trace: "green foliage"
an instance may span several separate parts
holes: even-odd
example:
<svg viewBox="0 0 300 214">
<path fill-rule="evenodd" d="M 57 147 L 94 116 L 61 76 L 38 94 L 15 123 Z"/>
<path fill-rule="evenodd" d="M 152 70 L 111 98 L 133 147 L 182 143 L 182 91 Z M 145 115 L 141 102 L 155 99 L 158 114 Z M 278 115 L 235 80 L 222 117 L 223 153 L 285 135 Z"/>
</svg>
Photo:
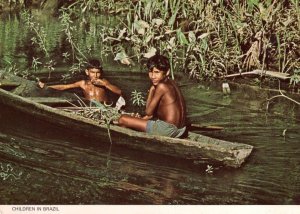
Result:
<svg viewBox="0 0 300 214">
<path fill-rule="evenodd" d="M 111 0 L 100 0 L 102 1 L 96 0 L 76 0 L 74 3 L 66 7 L 69 9 L 71 9 L 81 14 L 91 13 L 95 13 L 97 14 L 105 12 L 110 11 L 115 8 L 115 3 L 116 5 L 117 1 Z"/>
<path fill-rule="evenodd" d="M 110 132 L 110 125 L 112 121 L 115 121 L 119 119 L 120 115 L 119 111 L 115 108 L 113 108 L 104 104 L 101 103 L 93 100 L 93 101 L 90 102 L 95 105 L 95 106 L 99 108 L 100 112 L 100 121 L 104 121 L 107 127 L 108 134 L 111 144 L 112 142 L 112 140 Z"/>
<path fill-rule="evenodd" d="M 108 135 L 111 143 L 112 143 L 112 141 L 110 131 L 110 125 L 113 121 L 117 121 L 121 115 L 118 109 L 114 108 L 109 105 L 103 104 L 95 100 L 90 101 L 90 106 L 87 106 L 78 96 L 78 102 L 80 106 L 75 106 L 77 105 L 71 104 L 76 108 L 70 111 L 73 112 L 73 113 L 78 114 L 86 118 L 88 118 L 96 121 L 107 126 Z M 66 111 L 69 111 L 67 108 Z"/>
<path fill-rule="evenodd" d="M 77 58 L 76 62 L 71 65 L 70 70 L 69 68 L 70 73 L 66 73 L 62 75 L 62 79 L 65 79 L 63 80 L 70 78 L 75 74 L 81 72 L 81 69 L 86 62 L 85 60 L 81 58 Z"/>
<path fill-rule="evenodd" d="M 74 40 L 74 36 L 72 35 L 76 34 L 78 29 L 77 29 L 76 25 L 73 25 L 73 22 L 71 18 L 72 12 L 67 9 L 63 9 L 62 8 L 60 18 L 59 16 L 60 21 L 63 31 L 66 36 L 66 39 L 69 43 L 71 45 L 72 51 L 73 60 L 76 58 L 82 58 L 86 59 L 87 58 L 85 55 Z"/>
<path fill-rule="evenodd" d="M 30 72 L 26 69 L 20 69 L 17 65 L 10 61 L 6 61 L 5 66 L 3 70 L 0 70 L 0 79 L 1 79 L 7 74 L 12 74 L 20 76 L 26 78 L 30 75 Z"/>
<path fill-rule="evenodd" d="M 0 162 L 0 178 L 4 181 L 10 178 L 15 180 L 19 180 L 21 178 L 22 172 L 17 173 L 19 174 L 14 173 L 13 168 L 11 164 L 5 164 Z"/>
<path fill-rule="evenodd" d="M 132 56 L 136 56 L 147 55 L 149 49 L 157 48 L 174 61 L 171 71 L 177 70 L 184 66 L 182 69 L 189 73 L 190 77 L 201 79 L 209 79 L 229 73 L 240 72 L 244 70 L 257 68 L 262 69 L 266 66 L 277 61 L 280 66 L 278 70 L 282 72 L 288 72 L 300 63 L 296 51 L 300 39 L 296 29 L 299 29 L 299 22 L 291 22 L 292 19 L 299 20 L 299 11 L 297 8 L 293 9 L 289 9 L 282 3 L 278 2 L 266 1 L 263 4 L 256 0 L 227 2 L 219 1 L 215 3 L 205 3 L 201 1 L 181 1 L 175 0 L 161 2 L 145 0 L 134 6 L 134 15 L 127 15 L 127 23 L 120 28 L 126 28 L 126 38 L 118 37 L 120 42 L 119 45 L 124 47 L 123 41 L 129 42 L 130 49 L 126 50 L 126 54 L 133 50 Z M 187 23 L 189 31 L 185 33 L 182 24 Z M 277 32 L 277 42 L 274 43 L 274 32 Z M 159 25 L 155 24 L 154 20 L 163 20 Z M 145 24 L 136 26 L 137 22 Z M 113 39 L 118 35 L 110 35 Z M 251 40 L 255 34 L 255 41 Z M 134 28 L 130 27 L 134 22 Z M 288 47 L 292 47 L 288 53 Z M 243 48 L 248 45 L 249 49 Z M 178 36 L 173 36 L 175 32 Z"/>
<path fill-rule="evenodd" d="M 117 120 L 120 116 L 120 114 L 117 109 L 112 107 L 108 105 L 103 104 L 94 100 L 92 100 L 91 103 L 99 109 L 100 114 L 98 120 L 105 121 L 106 124 L 110 124 L 112 121 Z"/>
<path fill-rule="evenodd" d="M 101 57 L 112 55 L 116 61 L 130 66 L 136 62 L 140 63 L 142 58 L 148 58 L 158 52 L 169 57 L 171 64 L 171 74 L 174 78 L 174 72 L 185 71 L 192 78 L 203 80 L 216 78 L 231 73 L 243 72 L 252 69 L 264 69 L 271 67 L 280 72 L 290 73 L 300 66 L 299 50 L 300 38 L 299 30 L 300 26 L 300 19 L 299 0 L 281 1 L 264 1 L 252 0 L 242 1 L 204 1 L 190 0 L 186 1 L 178 0 L 159 1 L 145 0 L 134 1 L 130 0 L 117 1 L 109 0 L 98 1 L 94 0 L 79 0 L 61 9 L 59 19 L 64 40 L 60 43 L 70 45 L 71 51 L 62 53 L 62 60 L 67 62 L 71 58 L 73 63 L 86 60 L 87 55 L 98 53 Z M 41 26 L 28 14 L 24 16 L 27 24 L 35 36 L 32 40 L 47 57 L 51 52 L 46 39 L 50 39 L 45 26 Z M 95 20 L 95 15 L 104 14 L 115 14 L 119 14 L 117 23 L 100 23 Z"/>
<path fill-rule="evenodd" d="M 41 65 L 49 71 L 49 78 L 52 71 L 54 71 L 54 67 L 56 63 L 53 59 L 50 59 L 50 50 L 49 52 L 50 46 L 48 45 L 49 41 L 48 36 L 46 32 L 44 27 L 40 25 L 37 21 L 35 21 L 33 16 L 26 10 L 24 10 L 22 14 L 21 13 L 22 18 L 29 30 L 30 31 L 34 33 L 34 34 L 31 38 L 32 43 L 37 45 L 38 48 L 45 54 L 45 58 L 46 62 L 45 63 L 41 62 L 39 57 L 37 57 L 33 56 L 32 63 L 32 67 L 34 72 L 36 72 L 40 69 Z M 24 73 L 22 76 L 25 77 Z"/>
<path fill-rule="evenodd" d="M 147 105 L 146 104 L 145 97 L 144 97 L 142 92 L 137 92 L 139 91 L 135 90 L 131 92 L 131 100 L 133 105 L 135 106 L 139 106 L 139 107 Z"/>
<path fill-rule="evenodd" d="M 39 58 L 37 58 L 33 57 L 32 66 L 33 70 L 36 71 L 39 69 L 39 65 L 40 65 L 43 63 L 39 61 Z"/>
<path fill-rule="evenodd" d="M 299 83 L 300 83 L 300 69 L 295 69 L 293 74 L 290 78 L 290 84 L 294 86 Z"/>
<path fill-rule="evenodd" d="M 212 165 L 207 165 L 207 169 L 205 171 L 206 173 L 211 174 L 212 174 L 214 169 Z"/>
<path fill-rule="evenodd" d="M 24 10 L 22 14 L 23 19 L 28 28 L 35 33 L 35 36 L 31 38 L 31 41 L 35 44 L 37 44 L 39 48 L 43 51 L 46 57 L 49 57 L 49 52 L 47 46 L 47 34 L 46 34 L 43 26 L 42 26 L 37 22 L 33 20 L 33 17 L 28 11 Z"/>
<path fill-rule="evenodd" d="M 1 80 L 4 76 L 5 77 L 6 74 L 10 74 L 18 72 L 18 69 L 14 63 L 13 65 L 10 61 L 6 61 L 6 65 L 7 64 L 2 71 L 1 69 L 0 72 L 0 78 Z"/>
</svg>

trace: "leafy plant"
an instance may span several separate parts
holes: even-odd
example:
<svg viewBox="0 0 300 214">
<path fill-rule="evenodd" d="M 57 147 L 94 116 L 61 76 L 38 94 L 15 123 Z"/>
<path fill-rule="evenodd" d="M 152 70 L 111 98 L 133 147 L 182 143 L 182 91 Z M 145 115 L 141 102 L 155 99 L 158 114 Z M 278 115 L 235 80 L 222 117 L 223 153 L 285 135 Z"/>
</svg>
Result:
<svg viewBox="0 0 300 214">
<path fill-rule="evenodd" d="M 111 144 L 112 142 L 110 131 L 110 124 L 114 121 L 118 120 L 121 114 L 117 108 L 114 108 L 109 105 L 103 104 L 95 100 L 92 100 L 89 107 L 81 98 L 76 95 L 78 99 L 79 106 L 74 105 L 76 104 L 70 103 L 73 107 L 72 109 L 66 108 L 67 109 L 62 108 L 63 110 L 72 112 L 74 113 L 82 116 L 96 121 L 107 126 L 107 127 L 108 134 L 109 138 Z"/>
<path fill-rule="evenodd" d="M 33 37 L 32 36 L 31 41 L 39 46 L 39 47 L 44 53 L 46 57 L 49 57 L 49 52 L 47 46 L 47 35 L 45 32 L 44 27 L 39 24 L 38 22 L 34 21 L 33 17 L 29 12 L 25 10 L 22 14 L 23 17 L 26 24 L 29 28 L 31 30 L 35 33 L 35 37 Z"/>
<path fill-rule="evenodd" d="M 207 169 L 205 171 L 206 173 L 211 174 L 212 174 L 214 169 L 212 165 L 207 165 Z"/>
<path fill-rule="evenodd" d="M 77 29 L 77 28 L 74 24 L 73 26 L 73 22 L 71 18 L 72 12 L 67 9 L 61 9 L 61 14 L 59 18 L 61 23 L 64 34 L 66 35 L 66 39 L 69 43 L 71 45 L 72 51 L 73 60 L 78 57 L 86 59 L 88 58 L 85 55 L 74 40 L 73 35 L 76 33 Z M 65 52 L 64 55 L 66 56 Z"/>
<path fill-rule="evenodd" d="M 22 77 L 27 78 L 30 74 L 30 72 L 26 69 L 21 69 L 15 64 L 9 61 L 6 61 L 6 65 L 3 70 L 0 70 L 0 79 L 4 78 L 6 74 L 12 74 L 22 76 Z"/>
<path fill-rule="evenodd" d="M 32 67 L 34 71 L 37 71 L 39 67 L 40 64 L 41 66 L 42 62 L 39 61 L 39 58 L 37 58 L 33 57 L 32 63 Z"/>
<path fill-rule="evenodd" d="M 143 58 L 148 58 L 157 52 L 169 57 L 171 64 L 171 75 L 174 79 L 174 73 L 178 71 L 185 71 L 190 77 L 202 80 L 211 79 L 233 73 L 238 73 L 252 69 L 262 69 L 271 68 L 278 71 L 291 74 L 293 70 L 300 67 L 299 48 L 300 40 L 299 29 L 300 25 L 299 0 L 279 1 L 260 1 L 256 0 L 240 1 L 202 1 L 190 0 L 186 1 L 178 0 L 155 1 L 147 0 L 134 1 L 130 0 L 105 0 L 101 1 L 91 0 L 80 0 L 64 4 L 65 8 L 60 9 L 60 20 L 65 45 L 70 45 L 71 51 L 63 54 L 63 60 L 73 59 L 73 64 L 79 58 L 86 59 L 86 55 L 97 51 L 101 57 L 111 55 L 118 61 L 127 65 L 131 65 L 135 62 L 141 62 Z M 37 23 L 31 16 L 27 14 L 27 22 L 35 36 L 33 40 L 46 55 L 50 55 L 49 46 L 45 40 L 47 36 L 44 28 Z M 118 22 L 105 24 L 101 23 L 95 23 L 91 18 L 94 14 L 119 13 Z M 79 38 L 81 32 L 85 39 Z"/>
<path fill-rule="evenodd" d="M 19 180 L 21 178 L 22 172 L 17 173 L 19 174 L 14 173 L 13 168 L 11 165 L 12 164 L 4 164 L 0 162 L 0 179 L 1 177 L 3 181 L 9 179 L 7 178 L 12 178 L 16 180 Z"/>
<path fill-rule="evenodd" d="M 146 102 L 142 92 L 140 92 L 135 90 L 131 92 L 131 100 L 133 105 L 135 106 L 139 106 L 139 107 L 147 105 L 146 104 Z"/>
<path fill-rule="evenodd" d="M 296 69 L 298 70 L 294 70 L 294 72 L 292 76 L 290 78 L 290 85 L 293 85 L 294 86 L 298 84 L 299 82 L 300 84 L 300 69 Z"/>
<path fill-rule="evenodd" d="M 14 73 L 18 72 L 18 67 L 17 69 L 16 65 L 9 61 L 6 61 L 7 64 L 3 70 L 0 70 L 0 79 L 4 78 L 6 74 Z"/>
</svg>

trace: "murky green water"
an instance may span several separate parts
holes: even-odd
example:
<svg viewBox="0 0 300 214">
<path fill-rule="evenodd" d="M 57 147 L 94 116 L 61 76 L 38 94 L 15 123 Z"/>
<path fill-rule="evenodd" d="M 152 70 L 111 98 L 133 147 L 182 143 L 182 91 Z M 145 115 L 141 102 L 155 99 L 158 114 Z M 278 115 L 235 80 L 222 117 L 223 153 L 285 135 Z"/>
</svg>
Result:
<svg viewBox="0 0 300 214">
<path fill-rule="evenodd" d="M 265 110 L 265 100 L 270 94 L 261 90 L 239 89 L 232 86 L 232 95 L 224 96 L 221 91 L 221 83 L 211 87 L 191 84 L 184 78 L 178 78 L 188 106 L 188 116 L 192 122 L 207 125 L 216 125 L 224 127 L 223 131 L 202 133 L 218 138 L 253 145 L 255 149 L 246 163 L 240 169 L 214 168 L 212 173 L 206 173 L 206 165 L 195 165 L 189 162 L 157 155 L 114 147 L 80 136 L 80 134 L 60 129 L 15 111 L 4 106 L 0 106 L 0 204 L 7 204 L 300 204 L 300 132 L 300 114 L 299 107 L 285 100 L 275 100 L 269 108 L 269 115 Z M 27 64 L 26 53 L 20 47 L 24 46 L 24 41 L 19 34 L 18 27 L 2 27 L 5 26 L 19 26 L 17 19 L 9 19 L 0 24 L 1 44 L 1 56 Z M 107 78 L 121 87 L 128 99 L 133 89 L 145 92 L 148 86 L 146 74 L 140 74 L 122 71 L 107 73 Z M 16 36 L 15 41 L 20 41 L 14 46 L 4 49 L 7 39 L 11 39 L 12 35 Z M 107 67 L 117 66 L 121 70 L 131 69 L 107 62 Z M 8 29 L 15 31 L 15 34 L 7 33 Z M 48 30 L 54 32 L 55 24 Z M 281 135 L 286 128 L 285 137 Z"/>
</svg>

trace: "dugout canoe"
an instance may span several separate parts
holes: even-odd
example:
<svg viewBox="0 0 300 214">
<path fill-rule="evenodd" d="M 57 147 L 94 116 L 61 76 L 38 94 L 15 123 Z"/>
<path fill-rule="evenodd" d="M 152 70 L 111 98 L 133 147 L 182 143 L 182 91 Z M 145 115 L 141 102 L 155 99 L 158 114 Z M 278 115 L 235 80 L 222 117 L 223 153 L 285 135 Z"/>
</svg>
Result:
<svg viewBox="0 0 300 214">
<path fill-rule="evenodd" d="M 115 125 L 111 125 L 110 130 L 111 138 L 114 145 L 118 145 L 145 152 L 150 152 L 158 154 L 192 160 L 196 162 L 203 162 L 203 160 L 209 161 L 210 160 L 220 162 L 226 166 L 236 168 L 240 167 L 251 153 L 253 149 L 253 146 L 245 144 L 216 139 L 195 133 L 189 132 L 187 139 L 178 139 L 167 137 L 150 135 L 145 133 L 139 132 L 129 129 L 120 127 Z M 100 139 L 99 142 L 105 142 L 110 143 L 106 125 L 102 125 L 91 119 L 55 108 L 36 102 L 32 99 L 20 96 L 0 88 L 0 106 L 4 105 L 30 115 L 37 119 L 52 123 L 59 127 L 60 126 L 93 138 Z"/>
</svg>

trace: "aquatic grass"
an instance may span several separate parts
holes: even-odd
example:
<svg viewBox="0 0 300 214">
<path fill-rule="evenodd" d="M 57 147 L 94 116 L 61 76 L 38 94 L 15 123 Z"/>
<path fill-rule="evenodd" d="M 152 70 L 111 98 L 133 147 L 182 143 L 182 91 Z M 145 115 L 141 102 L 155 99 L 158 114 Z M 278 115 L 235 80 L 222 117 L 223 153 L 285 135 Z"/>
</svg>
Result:
<svg viewBox="0 0 300 214">
<path fill-rule="evenodd" d="M 35 37 L 32 37 L 31 40 L 33 43 L 37 44 L 39 48 L 43 51 L 47 59 L 48 57 L 49 59 L 49 51 L 47 45 L 47 35 L 45 32 L 44 27 L 39 24 L 38 22 L 34 21 L 33 16 L 30 15 L 29 11 L 24 10 L 22 14 L 21 14 L 25 23 L 29 29 L 33 31 L 35 33 Z"/>
<path fill-rule="evenodd" d="M 114 28 L 102 28 L 101 36 L 104 40 L 103 45 L 104 54 L 112 53 L 115 57 L 121 53 L 129 59 L 140 61 L 143 56 L 147 56 L 154 49 L 163 54 L 167 55 L 172 63 L 171 70 L 171 75 L 174 79 L 174 72 L 181 69 L 185 66 L 183 70 L 189 73 L 191 77 L 202 79 L 211 79 L 226 74 L 257 68 L 263 69 L 269 65 L 270 61 L 268 57 L 273 49 L 272 43 L 270 42 L 274 24 L 279 16 L 283 4 L 269 1 L 262 3 L 255 0 L 243 2 L 234 1 L 230 2 L 219 1 L 214 3 L 205 3 L 201 1 L 187 1 L 173 0 L 157 2 L 157 1 L 143 0 L 133 4 L 131 1 L 127 6 L 131 7 L 125 19 L 126 23 L 121 21 L 119 25 Z M 285 73 L 297 65 L 297 63 L 292 63 L 284 67 Z M 186 36 L 190 32 L 195 32 L 194 37 L 194 41 L 190 42 Z M 132 64 L 120 59 L 118 56 L 117 58 L 120 62 L 126 64 Z M 155 24 L 156 20 L 162 20 L 159 25 Z M 207 33 L 209 35 L 204 38 L 201 36 Z M 182 23 L 188 23 L 184 27 Z M 285 60 L 285 62 L 291 62 L 291 60 Z M 194 21 L 189 20 L 190 16 Z M 245 49 L 246 45 L 250 48 Z M 187 34 L 184 31 L 189 30 Z M 282 34 L 280 38 L 282 41 Z"/>
<path fill-rule="evenodd" d="M 72 50 L 72 56 L 73 62 L 77 56 L 77 54 L 82 58 L 87 59 L 87 57 L 85 56 L 77 45 L 77 44 L 74 40 L 73 36 L 77 30 L 76 26 L 71 24 L 73 23 L 73 22 L 71 18 L 72 13 L 66 9 L 61 9 L 61 15 L 59 16 L 60 22 L 62 26 L 63 31 L 67 38 L 65 39 L 68 41 L 71 46 Z"/>
<path fill-rule="evenodd" d="M 207 169 L 204 171 L 208 174 L 212 174 L 214 170 L 214 169 L 212 165 L 207 165 Z"/>
<path fill-rule="evenodd" d="M 4 19 L 0 19 L 0 31 L 1 29 L 0 38 L 1 43 L 0 54 L 1 59 L 0 64 L 0 66 L 3 65 L 5 66 L 5 62 L 1 64 L 1 61 L 15 61 L 15 59 L 14 54 L 11 52 L 17 49 L 18 40 L 19 41 L 21 37 L 22 39 L 22 34 L 19 33 L 22 28 L 22 23 L 19 22 L 15 17 L 11 17 L 9 21 L 7 21 Z"/>
<path fill-rule="evenodd" d="M 18 69 L 15 64 L 14 64 L 10 61 L 5 61 L 5 65 L 4 69 L 0 70 L 0 80 L 2 79 L 8 74 L 14 73 L 18 72 Z"/>
<path fill-rule="evenodd" d="M 31 66 L 35 72 L 36 71 L 39 69 L 39 65 L 42 65 L 42 62 L 39 61 L 39 58 L 37 58 L 33 57 L 32 64 L 32 66 Z"/>
<path fill-rule="evenodd" d="M 80 14 L 80 16 L 83 16 L 88 13 L 100 14 L 101 13 L 117 13 L 119 12 L 116 6 L 116 5 L 120 6 L 116 0 L 100 0 L 102 1 L 96 0 L 77 0 L 70 4 L 65 7 L 66 8 Z"/>
<path fill-rule="evenodd" d="M 74 62 L 71 66 L 69 70 L 72 73 L 70 74 L 64 74 L 66 75 L 65 78 L 70 77 L 70 76 L 75 74 L 76 73 L 77 73 L 81 72 L 82 67 L 86 64 L 86 60 L 77 56 L 76 58 L 76 62 Z"/>
<path fill-rule="evenodd" d="M 110 130 L 110 126 L 113 121 L 117 121 L 121 115 L 118 109 L 113 107 L 110 106 L 112 105 L 103 104 L 95 100 L 91 100 L 89 105 L 86 104 L 80 97 L 75 94 L 77 98 L 77 103 L 78 101 L 79 106 L 69 102 L 69 104 L 74 107 L 70 107 L 72 108 L 66 107 L 61 107 L 60 109 L 65 111 L 74 113 L 81 116 L 97 121 L 100 124 L 105 124 L 107 127 L 108 136 L 111 144 L 112 144 L 112 140 Z"/>
<path fill-rule="evenodd" d="M 5 0 L 7 1 L 0 1 L 0 5 L 2 9 L 9 8 L 11 10 L 18 9 L 25 6 L 25 1 L 27 0 L 7 0 L 9 1 Z"/>
<path fill-rule="evenodd" d="M 62 28 L 67 30 L 63 32 L 72 50 L 72 54 L 65 54 L 63 60 L 70 58 L 75 62 L 80 58 L 85 59 L 85 55 L 90 54 L 98 47 L 101 57 L 112 55 L 120 62 L 129 65 L 139 62 L 153 54 L 153 50 L 169 57 L 171 61 L 171 76 L 175 77 L 174 73 L 183 70 L 192 77 L 202 80 L 211 79 L 233 73 L 256 69 L 264 70 L 271 67 L 272 69 L 287 73 L 291 73 L 300 66 L 299 53 L 300 36 L 298 32 L 300 23 L 299 19 L 299 0 L 291 0 L 283 2 L 277 1 L 260 1 L 256 0 L 240 1 L 212 1 L 208 2 L 191 0 L 187 1 L 177 0 L 154 1 L 146 0 L 135 1 L 125 0 L 121 1 L 109 0 L 104 1 L 86 0 L 80 0 L 68 5 L 60 11 L 60 17 L 65 16 L 65 20 L 60 19 Z M 104 26 L 91 19 L 91 14 L 110 13 L 120 13 L 118 24 Z M 85 39 L 76 35 L 77 32 L 84 35 Z M 79 26 L 76 26 L 75 20 L 81 20 Z M 123 53 L 124 58 L 120 60 L 120 53 Z"/>
<path fill-rule="evenodd" d="M 142 92 L 135 90 L 131 92 L 131 100 L 133 105 L 141 107 L 139 106 L 145 106 L 146 104 L 145 97 L 144 97 Z"/>
<path fill-rule="evenodd" d="M 16 173 L 15 174 L 14 169 L 11 164 L 7 164 L 0 162 L 0 179 L 1 177 L 3 181 L 4 181 L 10 178 L 12 180 L 17 180 L 21 179 L 21 175 L 23 174 L 22 172 Z"/>
<path fill-rule="evenodd" d="M 53 59 L 50 59 L 50 46 L 47 38 L 49 37 L 45 30 L 46 29 L 42 26 L 36 21 L 35 21 L 33 16 L 26 10 L 25 9 L 21 15 L 23 20 L 26 24 L 30 31 L 34 32 L 34 36 L 32 37 L 31 38 L 32 43 L 37 45 L 38 48 L 44 53 L 45 57 L 44 63 L 41 62 L 39 57 L 37 57 L 33 56 L 31 64 L 31 66 L 34 72 L 37 72 L 39 69 L 41 65 L 49 71 L 49 79 L 52 72 L 56 69 L 54 67 L 56 63 Z M 26 69 L 23 70 L 25 71 L 18 74 L 26 78 L 31 74 Z"/>
<path fill-rule="evenodd" d="M 168 26 L 172 29 L 174 28 L 175 20 L 176 22 L 177 15 L 181 7 L 180 2 L 181 4 L 181 0 L 172 0 L 174 1 L 170 1 L 170 6 L 171 14 L 170 18 L 168 22 Z"/>
<path fill-rule="evenodd" d="M 283 98 L 290 101 L 295 104 L 300 106 L 300 101 L 298 101 L 284 94 L 284 93 L 281 89 L 281 85 L 279 80 L 278 82 L 278 87 L 279 95 L 275 95 L 269 98 L 267 98 L 266 103 L 267 101 L 266 106 L 266 113 L 270 112 L 269 111 L 269 107 L 272 100 L 273 101 L 275 99 L 279 98 Z"/>
<path fill-rule="evenodd" d="M 5 65 L 3 69 L 1 70 L 0 71 L 0 80 L 4 78 L 7 74 L 11 74 L 20 76 L 24 78 L 29 78 L 27 77 L 31 75 L 31 72 L 27 69 L 22 69 L 16 64 L 11 61 L 3 60 L 5 61 Z"/>
<path fill-rule="evenodd" d="M 294 88 L 299 82 L 300 84 L 300 69 L 297 69 L 293 71 L 293 73 L 290 78 L 290 86 L 291 84 Z"/>
<path fill-rule="evenodd" d="M 121 114 L 119 112 L 116 108 L 111 108 L 111 107 L 101 103 L 94 100 L 93 101 L 92 99 L 91 104 L 94 105 L 100 109 L 100 119 L 104 121 L 107 127 L 107 130 L 110 142 L 112 145 L 112 140 L 110 130 L 110 126 L 112 122 L 118 120 Z"/>
</svg>

